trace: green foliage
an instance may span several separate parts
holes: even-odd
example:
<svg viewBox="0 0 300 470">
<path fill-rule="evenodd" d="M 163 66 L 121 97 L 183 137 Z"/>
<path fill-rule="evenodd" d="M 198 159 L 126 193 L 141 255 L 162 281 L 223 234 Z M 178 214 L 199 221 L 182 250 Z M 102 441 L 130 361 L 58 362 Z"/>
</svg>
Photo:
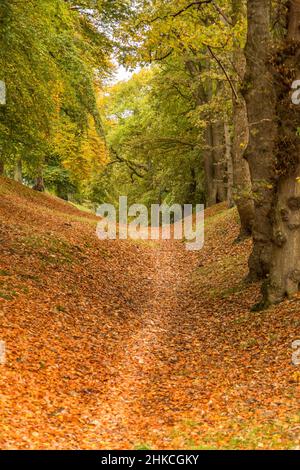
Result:
<svg viewBox="0 0 300 470">
<path fill-rule="evenodd" d="M 130 202 L 141 202 L 146 204 L 166 202 L 171 203 L 185 203 L 199 201 L 203 190 L 200 160 L 199 141 L 199 133 L 196 127 L 191 125 L 189 117 L 190 112 L 193 108 L 193 99 L 188 87 L 189 83 L 186 73 L 180 68 L 180 64 L 173 64 L 162 69 L 158 67 L 143 70 L 134 76 L 127 82 L 121 82 L 108 89 L 104 102 L 105 106 L 105 125 L 107 140 L 111 150 L 111 161 L 105 176 L 111 180 L 110 189 L 108 197 L 116 203 L 120 194 L 127 194 Z M 178 82 L 184 91 L 178 92 Z"/>
<path fill-rule="evenodd" d="M 208 146 L 205 135 L 206 128 L 218 122 L 231 122 L 231 101 L 238 79 L 232 60 L 233 48 L 245 42 L 245 21 L 232 22 L 232 2 L 228 0 L 204 3 L 200 2 L 149 0 L 134 2 L 135 7 L 122 22 L 117 32 L 122 45 L 119 49 L 119 59 L 126 67 L 147 67 L 127 83 L 118 85 L 109 90 L 105 113 L 107 138 L 111 151 L 111 165 L 105 174 L 111 181 L 109 196 L 115 203 L 120 193 L 129 195 L 129 199 L 146 203 L 163 202 L 173 203 L 204 202 L 204 154 Z"/>
<path fill-rule="evenodd" d="M 0 8 L 0 38 L 1 42 L 0 55 L 0 79 L 5 80 L 7 91 L 7 104 L 0 107 L 0 160 L 4 162 L 8 175 L 12 173 L 16 161 L 23 161 L 23 173 L 27 181 L 44 172 L 45 182 L 49 189 L 63 187 L 63 193 L 67 195 L 71 188 L 82 188 L 82 175 L 83 171 L 86 188 L 89 179 L 94 179 L 95 163 L 91 164 L 91 159 L 99 159 L 98 172 L 105 152 L 103 131 L 97 101 L 98 89 L 111 72 L 110 55 L 112 51 L 111 39 L 97 27 L 93 19 L 105 16 L 104 7 L 107 2 L 78 2 L 58 0 L 12 0 L 2 2 Z M 73 169 L 81 160 L 83 162 L 82 173 Z M 112 6 L 108 1 L 110 14 L 112 16 Z M 92 8 L 87 12 L 80 7 Z M 73 158 L 74 164 L 69 163 Z"/>
<path fill-rule="evenodd" d="M 0 79 L 5 80 L 7 88 L 7 104 L 0 107 L 0 163 L 4 161 L 7 174 L 12 177 L 16 163 L 22 163 L 24 181 L 32 184 L 37 176 L 43 175 L 46 187 L 58 195 L 81 202 L 88 199 L 94 202 L 109 200 L 116 202 L 120 194 L 128 194 L 131 201 L 149 204 L 155 202 L 182 203 L 203 201 L 204 187 L 203 177 L 204 131 L 208 123 L 230 116 L 230 102 L 232 84 L 228 78 L 234 76 L 231 60 L 234 44 L 243 44 L 245 37 L 245 23 L 239 22 L 233 27 L 230 21 L 231 5 L 230 0 L 219 0 L 217 9 L 215 2 L 198 5 L 181 0 L 164 1 L 160 0 L 22 0 L 2 0 L 0 7 Z M 116 57 L 127 67 L 146 66 L 140 73 L 136 74 L 126 83 L 106 86 L 113 69 L 112 58 Z"/>
</svg>

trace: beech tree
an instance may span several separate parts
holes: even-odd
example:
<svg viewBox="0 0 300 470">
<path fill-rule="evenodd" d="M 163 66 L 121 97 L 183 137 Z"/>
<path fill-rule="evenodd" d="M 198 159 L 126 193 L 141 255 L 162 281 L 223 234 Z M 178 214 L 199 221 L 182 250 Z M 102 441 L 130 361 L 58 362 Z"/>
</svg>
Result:
<svg viewBox="0 0 300 470">
<path fill-rule="evenodd" d="M 235 67 L 236 87 L 236 92 L 232 93 L 233 111 L 232 116 L 233 125 L 232 160 L 233 172 L 233 198 L 238 210 L 241 225 L 239 237 L 241 239 L 252 235 L 254 219 L 254 206 L 252 194 L 252 187 L 248 162 L 244 157 L 244 153 L 248 143 L 249 133 L 246 104 L 241 91 L 241 86 L 244 79 L 246 64 L 241 38 L 234 37 L 233 50 L 233 62 Z M 243 28 L 246 11 L 246 6 L 243 0 L 232 0 L 232 22 L 234 28 L 239 26 Z"/>
<path fill-rule="evenodd" d="M 252 280 L 265 278 L 270 270 L 272 235 L 271 213 L 273 198 L 275 171 L 275 143 L 276 131 L 275 108 L 276 100 L 272 74 L 269 62 L 272 47 L 271 24 L 271 0 L 248 0 L 247 6 L 248 26 L 247 42 L 245 50 L 247 64 L 243 87 L 247 108 L 249 131 L 249 141 L 245 153 L 250 169 L 255 210 L 255 217 L 253 229 L 253 249 L 249 262 L 249 276 Z"/>
<path fill-rule="evenodd" d="M 0 171 L 22 183 L 23 179 L 37 190 L 42 191 L 46 188 L 67 198 L 67 187 L 79 198 L 84 198 L 89 185 L 95 177 L 95 172 L 100 173 L 102 164 L 105 159 L 104 138 L 97 101 L 97 96 L 104 80 L 110 75 L 112 70 L 111 57 L 113 46 L 112 41 L 100 26 L 108 23 L 113 26 L 117 13 L 124 9 L 118 1 L 115 10 L 109 1 L 100 2 L 88 1 L 81 2 L 60 0 L 4 0 L 0 6 L 0 37 L 1 41 L 0 58 L 1 80 L 5 80 L 7 91 L 7 104 L 0 107 Z"/>
<path fill-rule="evenodd" d="M 299 290 L 300 276 L 300 140 L 299 132 L 300 114 L 299 92 L 295 94 L 295 88 L 299 90 L 300 68 L 300 0 L 291 0 L 286 11 L 286 21 L 287 27 L 284 38 L 279 45 L 273 61 L 273 69 L 276 94 L 276 112 L 277 134 L 275 152 L 277 177 L 274 184 L 271 221 L 272 231 L 272 243 L 270 275 L 266 297 L 266 303 L 272 303 L 280 301 L 286 296 L 291 296 Z"/>
<path fill-rule="evenodd" d="M 300 152 L 299 125 L 300 108 L 297 100 L 292 99 L 300 76 L 300 0 L 291 0 L 284 6 L 283 15 L 284 21 L 276 36 L 271 30 L 271 0 L 248 0 L 248 34 L 246 50 L 247 67 L 244 85 L 244 92 L 247 106 L 250 134 L 246 155 L 250 168 L 255 208 L 255 217 L 253 235 L 253 249 L 249 262 L 251 279 L 263 278 L 267 280 L 263 283 L 263 297 L 261 307 L 280 301 L 286 296 L 290 296 L 299 290 L 300 274 L 300 221 L 299 217 L 300 203 L 300 171 L 299 160 Z"/>
</svg>

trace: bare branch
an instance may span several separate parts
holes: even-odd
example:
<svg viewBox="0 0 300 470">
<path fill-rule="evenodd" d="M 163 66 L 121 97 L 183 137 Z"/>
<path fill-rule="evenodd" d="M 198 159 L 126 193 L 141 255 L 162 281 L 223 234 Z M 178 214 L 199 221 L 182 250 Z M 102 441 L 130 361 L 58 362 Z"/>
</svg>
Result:
<svg viewBox="0 0 300 470">
<path fill-rule="evenodd" d="M 215 8 L 217 11 L 228 24 L 232 26 L 233 24 L 232 22 L 220 7 L 216 4 L 214 0 L 212 0 L 212 3 Z"/>
<path fill-rule="evenodd" d="M 232 81 L 229 76 L 224 66 L 220 60 L 215 54 L 210 46 L 206 44 L 207 47 L 211 55 L 216 61 L 224 73 L 228 82 L 229 83 L 236 100 L 238 100 L 238 96 Z"/>
<path fill-rule="evenodd" d="M 134 174 L 140 178 L 144 178 L 144 175 L 139 172 L 138 169 L 141 170 L 147 171 L 148 169 L 147 167 L 143 165 L 124 158 L 119 155 L 116 151 L 115 149 L 111 148 L 111 152 L 112 152 L 116 159 L 109 162 L 108 162 L 106 166 L 110 166 L 110 165 L 123 163 L 131 170 L 132 174 Z"/>
</svg>

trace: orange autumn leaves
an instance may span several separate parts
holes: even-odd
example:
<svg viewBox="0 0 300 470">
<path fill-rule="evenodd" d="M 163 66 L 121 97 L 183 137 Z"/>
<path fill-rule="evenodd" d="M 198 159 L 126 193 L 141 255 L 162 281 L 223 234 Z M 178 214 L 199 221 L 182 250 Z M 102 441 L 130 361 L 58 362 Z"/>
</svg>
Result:
<svg viewBox="0 0 300 470">
<path fill-rule="evenodd" d="M 0 281 L 0 338 L 7 344 L 7 362 L 1 369 L 1 414 L 0 447 L 4 449 L 46 449 L 219 448 L 297 448 L 299 444 L 299 385 L 295 379 L 296 368 L 291 364 L 291 342 L 299 337 L 299 299 L 288 301 L 261 314 L 250 313 L 249 309 L 259 295 L 258 286 L 243 283 L 250 243 L 232 244 L 238 232 L 235 209 L 229 211 L 222 205 L 206 211 L 206 240 L 204 249 L 198 253 L 187 252 L 180 242 L 99 241 L 95 236 L 96 218 L 50 196 L 38 194 L 9 180 L 0 179 L 0 224 L 1 254 Z"/>
</svg>

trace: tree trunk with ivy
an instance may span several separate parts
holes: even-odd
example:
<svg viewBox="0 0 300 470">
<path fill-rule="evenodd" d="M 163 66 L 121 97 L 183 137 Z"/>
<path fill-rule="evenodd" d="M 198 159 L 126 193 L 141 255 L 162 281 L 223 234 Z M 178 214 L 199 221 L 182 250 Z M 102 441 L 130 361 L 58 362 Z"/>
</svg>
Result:
<svg viewBox="0 0 300 470">
<path fill-rule="evenodd" d="M 300 280 L 300 138 L 299 134 L 300 120 L 300 90 L 293 90 L 296 86 L 295 82 L 300 79 L 300 0 L 290 0 L 287 12 L 287 22 L 288 28 L 285 40 L 277 52 L 273 62 L 277 96 L 278 140 L 276 151 L 278 179 L 274 198 L 273 237 L 272 262 L 269 281 L 265 299 L 267 303 L 275 303 L 280 301 L 286 296 L 291 296 L 299 290 Z"/>
<path fill-rule="evenodd" d="M 253 249 L 249 261 L 249 279 L 253 280 L 266 278 L 270 271 L 272 244 L 272 226 L 271 213 L 274 195 L 274 185 L 276 176 L 275 167 L 275 143 L 277 131 L 275 110 L 276 100 L 272 73 L 270 69 L 269 60 L 272 43 L 270 32 L 270 22 L 271 0 L 248 0 L 247 8 L 248 26 L 247 44 L 245 49 L 246 61 L 246 72 L 243 84 L 243 93 L 246 101 L 249 127 L 249 141 L 244 155 L 249 164 L 252 186 L 252 192 L 254 200 L 255 214 L 253 229 Z"/>
</svg>

